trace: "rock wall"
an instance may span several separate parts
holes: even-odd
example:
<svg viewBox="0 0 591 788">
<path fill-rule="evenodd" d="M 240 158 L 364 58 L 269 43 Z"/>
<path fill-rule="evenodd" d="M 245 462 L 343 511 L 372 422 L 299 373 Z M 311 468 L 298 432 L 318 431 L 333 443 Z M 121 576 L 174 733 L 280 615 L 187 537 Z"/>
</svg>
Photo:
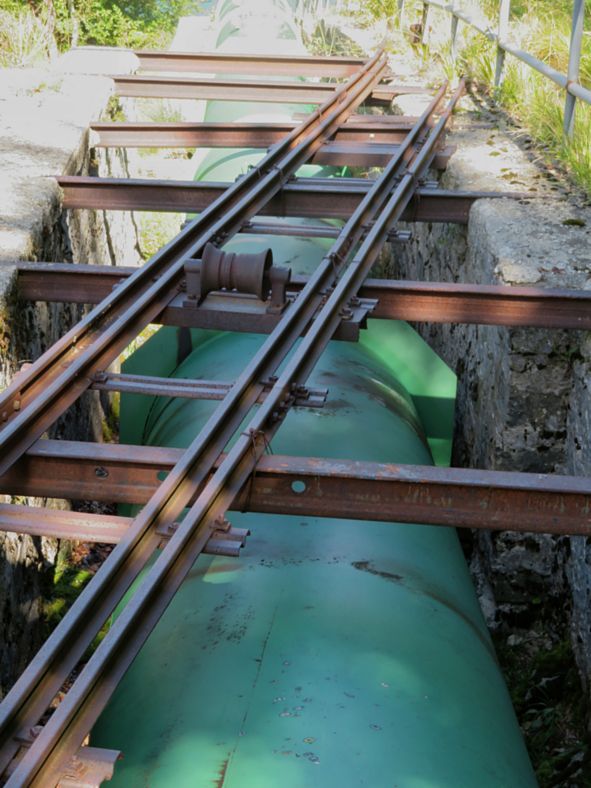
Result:
<svg viewBox="0 0 591 788">
<path fill-rule="evenodd" d="M 528 160 L 527 141 L 502 127 L 502 116 L 488 114 L 467 99 L 449 141 L 460 145 L 445 175 L 443 185 L 455 189 L 509 190 L 532 193 L 527 200 L 481 200 L 473 206 L 468 228 L 439 225 L 412 226 L 413 239 L 390 263 L 391 277 L 453 282 L 591 288 L 591 210 L 561 190 L 555 179 Z M 591 449 L 589 439 L 591 420 L 591 343 L 583 332 L 504 328 L 460 325 L 420 325 L 419 331 L 458 374 L 458 391 L 454 465 L 480 468 L 587 475 L 591 474 Z M 491 628 L 515 648 L 549 649 L 563 638 L 570 638 L 586 694 L 591 690 L 591 548 L 587 539 L 506 533 L 476 533 L 468 551 L 481 602 Z"/>
<path fill-rule="evenodd" d="M 0 77 L 0 159 L 3 175 L 3 187 L 0 191 L 0 387 L 5 387 L 23 362 L 34 360 L 78 320 L 83 309 L 69 305 L 25 304 L 19 301 L 15 263 L 19 261 L 78 262 L 133 265 L 139 261 L 136 238 L 130 231 L 130 215 L 93 211 L 63 213 L 60 192 L 53 177 L 58 174 L 87 174 L 99 168 L 102 174 L 125 175 L 127 163 L 120 155 L 97 159 L 89 149 L 87 126 L 107 112 L 113 84 L 101 74 L 131 71 L 135 66 L 133 54 L 107 50 L 101 53 L 86 50 L 66 55 L 51 68 L 5 70 Z M 26 537 L 0 532 L 0 699 L 42 642 L 44 602 L 51 592 L 59 546 L 56 540 Z M 87 393 L 52 429 L 53 436 L 83 440 L 101 440 L 104 411 L 96 392 Z M 62 507 L 66 502 L 50 501 L 50 505 Z"/>
</svg>

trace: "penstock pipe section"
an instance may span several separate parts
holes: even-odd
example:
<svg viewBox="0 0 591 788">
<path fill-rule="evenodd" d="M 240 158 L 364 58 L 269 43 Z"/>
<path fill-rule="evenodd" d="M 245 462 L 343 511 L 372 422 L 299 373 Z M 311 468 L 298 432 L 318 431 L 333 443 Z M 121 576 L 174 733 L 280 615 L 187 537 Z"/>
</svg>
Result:
<svg viewBox="0 0 591 788">
<path fill-rule="evenodd" d="M 387 65 L 383 52 L 378 52 L 345 84 L 339 87 L 328 101 L 267 154 L 257 168 L 235 183 L 198 218 L 102 302 L 14 382 L 0 398 L 0 414 L 6 424 L 0 433 L 0 468 L 6 470 L 93 382 L 93 373 L 106 367 L 139 332 L 161 312 L 178 290 L 186 258 L 198 256 L 206 242 L 231 236 L 280 190 L 285 179 L 295 172 L 363 101 L 379 81 Z M 158 537 L 153 529 L 132 529 L 129 538 L 109 558 L 0 705 L 0 776 L 19 749 L 18 737 L 37 722 L 93 638 L 158 545 Z M 168 493 L 162 515 L 167 517 L 174 512 L 173 520 L 183 509 L 175 504 L 185 484 L 189 490 L 193 486 L 187 469 L 164 484 Z M 241 421 L 238 411 L 225 427 L 221 439 L 227 441 Z M 221 449 L 206 459 L 212 465 Z M 19 779 L 13 775 L 12 784 Z"/>
<path fill-rule="evenodd" d="M 292 402 L 295 388 L 304 381 L 340 322 L 349 299 L 355 295 L 404 205 L 412 196 L 414 186 L 430 164 L 436 143 L 461 92 L 457 91 L 429 137 L 426 132 L 432 124 L 431 116 L 443 95 L 443 87 L 409 137 L 409 141 L 386 169 L 304 289 L 292 307 L 238 379 L 227 396 L 149 503 L 136 518 L 130 531 L 153 529 L 171 503 L 184 506 L 189 485 L 184 484 L 184 495 L 177 495 L 183 481 L 199 479 L 219 446 L 216 436 L 224 412 L 246 402 L 251 402 L 257 393 L 262 372 L 268 369 L 271 358 L 276 368 L 298 337 L 301 320 L 309 321 L 311 309 L 317 310 L 318 299 L 326 302 L 258 412 L 199 496 L 175 534 L 82 672 L 73 686 L 18 767 L 8 785 L 48 785 L 57 782 L 62 767 L 98 717 L 116 686 L 162 614 L 215 527 L 215 520 L 224 514 L 257 462 Z M 333 285 L 359 242 L 361 246 L 331 295 L 327 295 L 326 284 Z M 399 184 L 392 195 L 393 182 Z"/>
<path fill-rule="evenodd" d="M 302 164 L 306 163 L 367 96 L 379 80 L 387 64 L 383 52 L 378 52 L 356 75 L 343 85 L 306 121 L 270 150 L 258 166 L 232 185 L 180 234 L 91 312 L 5 390 L 0 399 L 0 419 L 6 423 L 0 434 L 0 473 L 4 472 L 77 398 L 89 385 L 93 372 L 106 368 L 140 331 L 158 316 L 177 292 L 182 278 L 185 259 L 198 256 L 206 243 L 230 237 L 280 190 L 283 184 Z"/>
</svg>

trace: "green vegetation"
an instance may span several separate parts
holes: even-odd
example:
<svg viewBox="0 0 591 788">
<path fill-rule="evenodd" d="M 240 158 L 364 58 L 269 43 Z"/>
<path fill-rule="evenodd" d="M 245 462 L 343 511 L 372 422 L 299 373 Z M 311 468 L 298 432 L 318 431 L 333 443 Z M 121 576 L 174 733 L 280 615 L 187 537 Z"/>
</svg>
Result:
<svg viewBox="0 0 591 788">
<path fill-rule="evenodd" d="M 362 0 L 350 0 L 343 18 L 353 19 L 358 26 L 379 28 L 386 35 L 386 47 L 395 54 L 406 51 L 409 57 L 421 58 L 424 71 L 432 82 L 444 76 L 453 79 L 464 73 L 478 89 L 493 96 L 496 53 L 496 47 L 478 32 L 459 23 L 456 62 L 452 60 L 450 50 L 450 15 L 432 8 L 428 49 L 423 50 L 420 41 L 420 24 L 422 16 L 422 2 L 418 0 L 405 0 L 401 26 L 398 14 L 398 0 L 383 2 L 366 2 Z M 572 139 L 565 140 L 563 136 L 563 114 L 565 92 L 548 79 L 508 54 L 505 60 L 505 78 L 501 88 L 494 97 L 515 121 L 526 129 L 546 159 L 561 163 L 573 181 L 591 194 L 591 107 L 581 101 L 577 102 L 575 129 Z M 512 0 L 509 37 L 513 43 L 562 73 L 567 74 L 573 0 Z M 500 0 L 460 0 L 459 5 L 474 16 L 486 19 L 491 30 L 496 30 Z M 580 68 L 580 83 L 591 88 L 591 0 L 586 0 L 585 30 Z"/>
<path fill-rule="evenodd" d="M 84 0 L 0 0 L 0 66 L 24 66 L 33 65 L 73 46 L 90 44 L 133 47 L 165 47 L 171 38 L 180 15 L 194 12 L 199 6 L 197 0 Z"/>
<path fill-rule="evenodd" d="M 78 566 L 72 566 L 64 556 L 60 556 L 55 572 L 53 594 L 46 604 L 45 617 L 49 632 L 53 630 L 79 595 L 92 576 L 91 572 Z"/>
<path fill-rule="evenodd" d="M 523 643 L 513 646 L 507 645 L 504 639 L 500 639 L 495 644 L 501 665 L 505 674 L 515 709 L 521 724 L 541 788 L 557 788 L 561 786 L 591 785 L 591 767 L 588 744 L 584 737 L 585 727 L 585 698 L 577 672 L 569 639 L 557 643 L 532 655 Z"/>
<path fill-rule="evenodd" d="M 335 56 L 358 57 L 364 57 L 365 54 L 362 48 L 346 35 L 336 26 L 332 24 L 328 24 L 324 19 L 320 19 L 317 24 L 312 33 L 308 35 L 304 32 L 303 36 L 305 45 L 308 52 L 321 56 L 326 55 Z"/>
<path fill-rule="evenodd" d="M 62 541 L 58 555 L 53 580 L 53 585 L 50 589 L 44 608 L 44 618 L 47 636 L 53 631 L 94 575 L 99 562 L 104 560 L 110 549 L 98 548 L 102 555 L 91 556 L 88 547 L 81 543 Z M 97 634 L 82 659 L 88 659 L 104 637 L 110 627 L 111 619 L 109 618 Z"/>
<path fill-rule="evenodd" d="M 137 214 L 138 219 L 140 242 L 140 252 L 143 259 L 148 260 L 175 236 L 179 231 L 185 218 L 185 214 L 173 213 L 163 213 L 141 212 Z"/>
<path fill-rule="evenodd" d="M 578 184 L 591 194 L 591 107 L 582 102 L 577 102 L 575 130 L 572 139 L 565 140 L 562 133 L 565 93 L 550 81 L 523 63 L 508 55 L 506 59 L 505 78 L 496 98 L 520 124 L 527 128 L 536 142 L 540 144 L 547 155 L 560 161 Z M 561 72 L 566 73 L 568 66 L 572 5 L 572 0 L 524 0 L 512 3 L 510 37 L 523 49 Z M 496 48 L 477 33 L 466 34 L 466 40 L 458 61 L 458 68 L 477 81 L 480 86 L 492 92 L 496 53 Z M 591 86 L 591 31 L 584 35 L 580 71 L 580 82 L 587 87 Z M 483 0 L 483 6 L 490 19 L 495 19 L 498 12 L 498 0 Z M 587 24 L 591 28 L 591 2 L 586 2 Z"/>
</svg>

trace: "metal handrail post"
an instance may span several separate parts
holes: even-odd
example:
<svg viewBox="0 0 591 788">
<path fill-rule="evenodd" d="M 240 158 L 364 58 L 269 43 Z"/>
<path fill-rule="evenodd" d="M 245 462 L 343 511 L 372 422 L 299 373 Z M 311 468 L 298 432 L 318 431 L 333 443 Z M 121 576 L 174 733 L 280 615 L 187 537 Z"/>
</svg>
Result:
<svg viewBox="0 0 591 788">
<path fill-rule="evenodd" d="M 423 2 L 422 21 L 422 36 L 421 41 L 424 47 L 428 44 L 429 36 L 428 30 L 429 28 L 429 23 L 430 13 L 431 7 L 429 2 Z"/>
<path fill-rule="evenodd" d="M 405 9 L 405 0 L 398 0 L 398 25 L 399 29 L 402 29 L 403 18 Z"/>
<path fill-rule="evenodd" d="M 457 36 L 459 21 L 459 19 L 455 12 L 456 11 L 455 4 L 453 1 L 450 10 L 451 17 L 450 34 L 450 50 L 452 62 L 455 64 L 457 55 Z"/>
<path fill-rule="evenodd" d="M 574 120 L 575 98 L 591 105 L 591 90 L 578 82 L 582 42 L 584 15 L 584 0 L 574 0 L 569 69 L 568 76 L 562 73 L 552 66 L 511 43 L 507 37 L 510 14 L 510 0 L 501 0 L 498 31 L 496 32 L 458 7 L 451 6 L 444 0 L 423 0 L 423 43 L 427 42 L 429 9 L 433 7 L 454 14 L 460 21 L 476 30 L 497 46 L 497 57 L 495 73 L 495 87 L 498 88 L 502 83 L 505 57 L 508 53 L 549 79 L 567 92 L 564 123 L 565 135 L 572 134 Z"/>
<path fill-rule="evenodd" d="M 504 76 L 505 50 L 502 45 L 506 38 L 508 33 L 508 28 L 510 12 L 511 0 L 501 0 L 499 12 L 497 47 L 495 70 L 495 76 L 494 80 L 495 90 L 499 89 L 502 83 Z"/>
<path fill-rule="evenodd" d="M 578 83 L 581 53 L 584 22 L 584 0 L 574 0 L 573 9 L 572 23 L 567 80 L 566 95 L 564 113 L 564 124 L 563 128 L 565 137 L 571 138 L 573 134 L 575 117 L 576 97 L 570 90 L 571 83 Z"/>
</svg>

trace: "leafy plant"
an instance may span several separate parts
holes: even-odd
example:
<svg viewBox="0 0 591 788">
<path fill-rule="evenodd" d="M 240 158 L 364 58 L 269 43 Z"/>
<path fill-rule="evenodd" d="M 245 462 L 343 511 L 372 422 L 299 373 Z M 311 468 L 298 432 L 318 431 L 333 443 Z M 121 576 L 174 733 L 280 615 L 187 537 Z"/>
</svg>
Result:
<svg viewBox="0 0 591 788">
<path fill-rule="evenodd" d="M 136 47 L 164 47 L 172 36 L 180 15 L 195 12 L 199 7 L 197 0 L 169 0 L 165 3 L 160 0 L 0 0 L 0 9 L 3 31 L 8 30 L 17 22 L 24 35 L 29 31 L 32 39 L 31 44 L 14 48 L 7 38 L 2 49 L 5 64 L 20 65 L 23 58 L 18 54 L 22 49 L 36 51 L 40 26 L 46 38 L 45 55 L 53 49 L 65 50 L 72 46 L 88 44 Z"/>
<path fill-rule="evenodd" d="M 565 139 L 562 132 L 565 95 L 556 85 L 524 63 L 508 54 L 505 59 L 504 81 L 494 96 L 504 108 L 529 131 L 548 158 L 562 162 L 574 181 L 591 193 L 591 150 L 589 144 L 591 128 L 591 107 L 581 101 L 577 102 L 576 119 L 574 133 L 570 139 Z M 566 73 L 568 67 L 572 9 L 572 0 L 512 0 L 509 30 L 509 38 L 520 47 L 562 73 Z M 460 25 L 458 56 L 455 68 L 456 74 L 465 73 L 485 91 L 493 92 L 496 57 L 496 45 L 468 27 Z M 586 30 L 583 39 L 579 81 L 586 86 L 591 86 L 591 0 L 585 0 Z M 495 30 L 500 0 L 481 0 L 473 4 L 488 17 L 491 30 Z M 440 63 L 449 77 L 449 60 L 444 49 L 433 47 L 427 57 Z"/>
<path fill-rule="evenodd" d="M 0 65 L 4 67 L 21 66 L 33 66 L 49 57 L 56 47 L 54 39 L 43 24 L 33 13 L 26 9 L 19 9 L 13 12 L 0 9 Z"/>
</svg>

